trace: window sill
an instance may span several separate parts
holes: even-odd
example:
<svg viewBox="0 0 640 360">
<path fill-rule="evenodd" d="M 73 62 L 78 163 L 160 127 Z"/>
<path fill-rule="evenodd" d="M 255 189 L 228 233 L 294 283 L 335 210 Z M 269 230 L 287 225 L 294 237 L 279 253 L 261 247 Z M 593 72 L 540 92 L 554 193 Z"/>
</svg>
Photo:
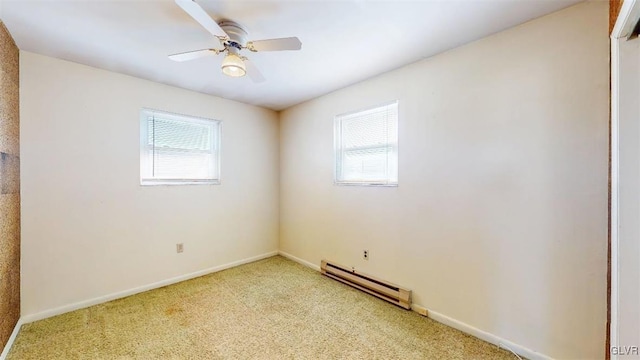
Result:
<svg viewBox="0 0 640 360">
<path fill-rule="evenodd" d="M 378 187 L 398 187 L 398 183 L 389 183 L 367 182 L 352 182 L 334 181 L 334 185 L 341 186 L 357 186 Z"/>
<path fill-rule="evenodd" d="M 180 185 L 220 185 L 220 180 L 156 180 L 144 179 L 140 181 L 140 185 L 145 186 L 156 186 L 167 185 L 171 186 Z"/>
</svg>

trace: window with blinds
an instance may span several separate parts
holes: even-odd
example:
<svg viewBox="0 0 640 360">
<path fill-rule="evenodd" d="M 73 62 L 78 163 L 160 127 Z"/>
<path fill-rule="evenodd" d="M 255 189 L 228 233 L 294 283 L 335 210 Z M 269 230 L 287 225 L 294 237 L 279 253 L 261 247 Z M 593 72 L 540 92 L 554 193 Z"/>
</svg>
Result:
<svg viewBox="0 0 640 360">
<path fill-rule="evenodd" d="M 219 163 L 220 121 L 174 114 L 154 110 L 142 109 L 141 114 L 141 162 L 141 185 L 170 184 L 219 184 Z"/>
<path fill-rule="evenodd" d="M 358 185 L 381 185 L 394 186 L 398 184 L 398 101 L 362 111 L 335 116 L 334 122 L 335 150 L 335 184 Z"/>
</svg>

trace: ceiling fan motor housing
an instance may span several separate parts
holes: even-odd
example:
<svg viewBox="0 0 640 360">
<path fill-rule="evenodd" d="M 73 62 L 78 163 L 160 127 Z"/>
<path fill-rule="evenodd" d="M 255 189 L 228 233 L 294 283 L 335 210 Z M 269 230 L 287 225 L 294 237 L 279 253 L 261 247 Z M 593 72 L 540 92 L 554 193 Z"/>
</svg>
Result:
<svg viewBox="0 0 640 360">
<path fill-rule="evenodd" d="M 246 46 L 247 38 L 247 31 L 239 24 L 235 22 L 227 20 L 222 20 L 224 21 L 219 22 L 219 25 L 225 32 L 229 37 L 229 40 L 225 43 L 223 45 L 239 50 Z"/>
</svg>

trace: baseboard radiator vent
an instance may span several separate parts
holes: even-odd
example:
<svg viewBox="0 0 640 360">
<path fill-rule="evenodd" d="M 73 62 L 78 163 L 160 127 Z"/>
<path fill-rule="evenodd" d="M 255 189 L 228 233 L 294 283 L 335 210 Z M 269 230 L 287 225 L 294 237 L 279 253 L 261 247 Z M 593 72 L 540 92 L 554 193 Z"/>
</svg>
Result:
<svg viewBox="0 0 640 360">
<path fill-rule="evenodd" d="M 411 307 L 411 290 L 404 289 L 399 286 L 356 271 L 326 260 L 321 260 L 321 273 L 326 276 L 368 293 L 382 299 L 409 310 Z"/>
</svg>

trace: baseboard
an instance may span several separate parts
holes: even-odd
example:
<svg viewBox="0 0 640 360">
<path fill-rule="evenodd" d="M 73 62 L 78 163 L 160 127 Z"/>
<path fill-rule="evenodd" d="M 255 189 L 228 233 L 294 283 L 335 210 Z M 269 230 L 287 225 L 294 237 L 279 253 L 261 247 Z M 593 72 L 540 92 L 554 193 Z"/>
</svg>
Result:
<svg viewBox="0 0 640 360">
<path fill-rule="evenodd" d="M 273 251 L 267 253 L 244 259 L 221 265 L 168 279 L 119 292 L 82 301 L 29 315 L 23 316 L 21 320 L 23 324 L 29 323 L 69 312 L 85 308 L 139 293 L 177 283 L 195 278 L 241 265 L 278 255 L 278 251 Z"/>
<path fill-rule="evenodd" d="M 492 334 L 476 328 L 472 326 L 426 308 L 418 304 L 412 304 L 411 310 L 428 317 L 443 324 L 495 345 L 507 350 L 511 350 L 514 352 L 531 360 L 553 360 L 553 358 L 516 344 Z M 320 266 L 311 263 L 286 252 L 278 251 L 279 254 L 291 260 L 311 268 L 320 272 Z"/>
<path fill-rule="evenodd" d="M 451 327 L 478 338 L 485 341 L 496 345 L 502 348 L 510 349 L 516 353 L 525 357 L 531 360 L 554 360 L 550 357 L 514 343 L 490 333 L 483 331 L 472 326 L 431 310 L 428 310 L 428 317 L 443 324 Z"/>
<path fill-rule="evenodd" d="M 20 318 L 17 322 L 7 342 L 4 347 L 3 351 L 0 354 L 0 360 L 5 360 L 14 342 L 23 323 L 22 319 Z"/>
<path fill-rule="evenodd" d="M 278 254 L 320 272 L 320 266 L 297 257 L 283 251 L 274 251 L 268 253 L 187 274 L 142 286 L 116 293 L 91 299 L 25 316 L 19 319 L 1 355 L 0 360 L 5 359 L 19 331 L 20 327 L 24 324 L 43 319 L 117 299 L 191 279 L 237 266 L 274 256 Z M 553 358 L 514 343 L 439 313 L 435 312 L 417 304 L 412 304 L 412 310 L 422 315 L 426 312 L 429 318 L 500 347 L 507 348 L 531 360 L 553 360 Z"/>
<path fill-rule="evenodd" d="M 420 305 L 413 303 L 411 305 L 411 310 L 423 316 L 424 316 L 428 317 L 428 310 L 424 307 Z"/>
<path fill-rule="evenodd" d="M 313 269 L 319 272 L 320 270 L 320 266 L 307 261 L 297 257 L 293 255 L 283 251 L 278 251 L 278 254 L 291 260 Z"/>
</svg>

